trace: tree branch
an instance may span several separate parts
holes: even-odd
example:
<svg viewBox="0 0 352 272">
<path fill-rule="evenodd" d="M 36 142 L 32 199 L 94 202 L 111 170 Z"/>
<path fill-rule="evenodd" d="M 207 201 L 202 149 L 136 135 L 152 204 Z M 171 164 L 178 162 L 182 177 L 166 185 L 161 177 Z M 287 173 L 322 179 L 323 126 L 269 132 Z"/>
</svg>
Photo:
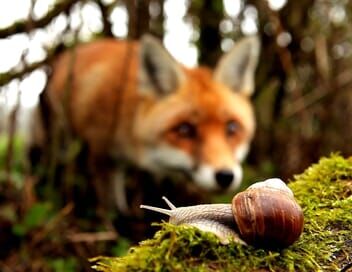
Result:
<svg viewBox="0 0 352 272">
<path fill-rule="evenodd" d="M 100 10 L 102 14 L 103 27 L 103 31 L 102 31 L 104 35 L 109 37 L 113 37 L 112 29 L 112 25 L 109 19 L 110 10 L 112 6 L 111 4 L 109 5 L 104 5 L 102 1 L 100 0 L 95 0 L 96 4 L 98 5 Z M 115 4 L 114 2 L 113 4 Z"/>
<path fill-rule="evenodd" d="M 50 56 L 41 61 L 35 62 L 29 65 L 23 69 L 19 71 L 15 71 L 11 72 L 12 71 L 5 73 L 0 73 L 0 86 L 2 86 L 10 82 L 11 80 L 22 77 L 24 75 L 31 72 L 49 62 L 53 56 L 53 55 Z"/>
<path fill-rule="evenodd" d="M 27 21 L 29 20 L 18 21 L 13 24 L 12 25 L 2 29 L 0 29 L 0 38 L 5 38 L 11 35 L 24 32 L 28 32 L 33 29 L 36 28 L 40 28 L 45 26 L 49 23 L 57 16 L 62 12 L 67 12 L 71 8 L 74 3 L 81 1 L 79 0 L 63 0 L 56 3 L 55 4 L 51 10 L 49 10 L 47 14 L 43 17 L 37 20 L 33 20 L 32 22 Z"/>
</svg>

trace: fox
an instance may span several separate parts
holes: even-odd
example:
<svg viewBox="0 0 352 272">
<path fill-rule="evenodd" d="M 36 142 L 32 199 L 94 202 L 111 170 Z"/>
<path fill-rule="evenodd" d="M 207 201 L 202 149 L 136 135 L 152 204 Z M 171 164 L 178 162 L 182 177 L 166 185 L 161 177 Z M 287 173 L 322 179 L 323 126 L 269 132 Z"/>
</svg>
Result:
<svg viewBox="0 0 352 272">
<path fill-rule="evenodd" d="M 71 51 L 64 52 L 55 59 L 51 67 L 52 72 L 42 96 L 52 116 L 51 122 L 60 124 L 66 122 L 72 131 L 76 135 L 87 145 L 90 159 L 108 158 L 147 171 L 157 178 L 172 177 L 179 179 L 189 180 L 200 189 L 211 192 L 227 192 L 236 190 L 241 183 L 243 174 L 241 165 L 249 150 L 250 144 L 254 136 L 256 123 L 251 98 L 255 88 L 255 75 L 260 49 L 260 42 L 257 36 L 249 36 L 237 41 L 232 49 L 221 57 L 214 69 L 203 66 L 188 68 L 176 61 L 157 38 L 147 34 L 138 41 L 119 40 L 112 38 L 104 38 L 88 43 L 80 44 Z M 112 170 L 111 179 L 117 207 L 121 212 L 128 212 L 128 206 L 124 190 L 125 178 L 124 169 L 117 164 Z M 44 142 L 45 132 L 37 133 L 37 144 Z"/>
</svg>

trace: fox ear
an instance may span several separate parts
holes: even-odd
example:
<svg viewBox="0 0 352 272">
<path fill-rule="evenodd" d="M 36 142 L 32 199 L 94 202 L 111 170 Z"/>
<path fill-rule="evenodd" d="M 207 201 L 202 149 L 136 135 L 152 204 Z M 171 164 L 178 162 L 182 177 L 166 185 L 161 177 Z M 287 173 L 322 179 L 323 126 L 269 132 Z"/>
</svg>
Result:
<svg viewBox="0 0 352 272">
<path fill-rule="evenodd" d="M 144 35 L 141 40 L 140 51 L 139 80 L 139 89 L 144 93 L 149 93 L 151 92 L 159 96 L 162 96 L 170 93 L 177 88 L 184 79 L 184 73 L 181 67 L 167 51 L 157 39 L 149 35 Z"/>
<path fill-rule="evenodd" d="M 228 53 L 223 56 L 220 60 L 215 70 L 214 75 L 214 79 L 226 85 L 232 89 L 243 93 L 248 96 L 252 95 L 254 91 L 255 80 L 254 79 L 260 51 L 260 42 L 257 36 L 250 36 L 243 39 L 236 43 L 233 49 Z"/>
</svg>

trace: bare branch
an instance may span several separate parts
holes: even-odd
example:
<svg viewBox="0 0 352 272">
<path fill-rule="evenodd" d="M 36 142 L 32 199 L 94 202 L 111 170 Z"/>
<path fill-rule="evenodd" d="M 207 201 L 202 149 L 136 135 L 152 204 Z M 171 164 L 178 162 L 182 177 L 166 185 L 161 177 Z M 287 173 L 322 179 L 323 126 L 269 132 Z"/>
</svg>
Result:
<svg viewBox="0 0 352 272">
<path fill-rule="evenodd" d="M 36 245 L 41 242 L 46 238 L 48 234 L 55 230 L 55 228 L 57 228 L 59 223 L 63 221 L 65 217 L 66 217 L 72 212 L 74 208 L 74 204 L 70 201 L 66 206 L 62 208 L 59 212 L 44 225 L 42 229 L 41 229 L 32 236 L 31 244 L 34 249 Z"/>
<path fill-rule="evenodd" d="M 73 243 L 83 242 L 92 243 L 99 241 L 113 241 L 117 240 L 118 236 L 116 232 L 114 231 L 107 231 L 105 232 L 98 232 L 92 233 L 88 232 L 76 233 L 69 234 L 66 236 L 69 241 Z"/>
<path fill-rule="evenodd" d="M 51 60 L 54 55 L 53 53 L 43 60 L 30 64 L 21 70 L 19 71 L 15 71 L 4 73 L 0 73 L 0 86 L 2 86 L 10 82 L 11 80 L 22 77 L 23 76 L 26 74 L 31 72 L 41 67 L 45 64 L 46 64 Z"/>
<path fill-rule="evenodd" d="M 49 23 L 57 16 L 62 12 L 66 12 L 69 11 L 73 4 L 80 1 L 81 0 L 64 0 L 62 1 L 58 1 L 48 13 L 43 17 L 37 20 L 32 20 L 34 21 L 30 22 L 27 20 L 20 21 L 16 22 L 10 26 L 2 29 L 0 29 L 0 38 L 5 38 L 11 35 L 19 33 L 27 32 L 33 29 L 37 28 L 41 28 L 45 26 Z"/>
</svg>

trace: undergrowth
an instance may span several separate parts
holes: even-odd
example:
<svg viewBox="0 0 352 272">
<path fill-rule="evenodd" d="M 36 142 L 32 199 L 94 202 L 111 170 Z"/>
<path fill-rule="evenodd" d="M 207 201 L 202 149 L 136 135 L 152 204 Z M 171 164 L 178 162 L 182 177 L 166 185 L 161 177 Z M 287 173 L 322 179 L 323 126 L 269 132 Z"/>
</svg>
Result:
<svg viewBox="0 0 352 272">
<path fill-rule="evenodd" d="M 258 249 L 251 246 L 243 246 L 233 242 L 225 246 L 220 244 L 216 237 L 210 233 L 201 232 L 194 228 L 186 226 L 175 226 L 165 222 L 160 224 L 161 229 L 156 233 L 153 239 L 145 240 L 135 247 L 131 248 L 125 257 L 99 257 L 92 259 L 94 269 L 98 271 L 110 272 L 127 271 L 256 271 L 262 269 L 269 271 L 340 271 L 343 267 L 352 262 L 352 158 L 345 159 L 338 155 L 333 155 L 328 158 L 323 158 L 316 164 L 307 169 L 303 174 L 297 175 L 289 185 L 293 191 L 304 212 L 305 221 L 304 230 L 299 240 L 289 247 L 281 250 Z"/>
</svg>

